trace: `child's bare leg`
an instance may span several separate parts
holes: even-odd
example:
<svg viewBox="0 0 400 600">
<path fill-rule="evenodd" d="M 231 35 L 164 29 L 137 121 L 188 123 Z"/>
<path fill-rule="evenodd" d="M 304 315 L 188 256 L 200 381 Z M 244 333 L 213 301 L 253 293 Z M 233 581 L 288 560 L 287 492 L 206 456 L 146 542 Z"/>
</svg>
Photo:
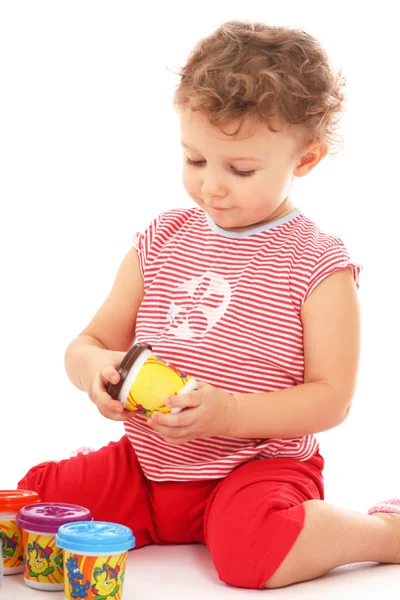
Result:
<svg viewBox="0 0 400 600">
<path fill-rule="evenodd" d="M 389 563 L 400 563 L 400 514 L 393 514 L 375 513 L 371 515 L 346 510 L 320 500 L 311 500 L 303 503 L 306 512 L 304 526 L 293 547 L 280 566 L 266 584 L 266 588 L 275 588 L 316 578 L 336 567 L 351 563 L 369 561 Z"/>
</svg>

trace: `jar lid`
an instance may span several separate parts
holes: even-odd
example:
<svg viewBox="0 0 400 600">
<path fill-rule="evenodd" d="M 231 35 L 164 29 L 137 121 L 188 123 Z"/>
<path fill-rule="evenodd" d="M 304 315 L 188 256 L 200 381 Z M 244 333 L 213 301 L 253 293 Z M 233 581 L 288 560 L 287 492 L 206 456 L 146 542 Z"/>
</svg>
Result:
<svg viewBox="0 0 400 600">
<path fill-rule="evenodd" d="M 36 492 L 28 490 L 0 490 L 0 512 L 17 512 L 23 507 L 27 505 L 35 503 L 40 501 L 38 494 Z"/>
<path fill-rule="evenodd" d="M 102 554 L 107 554 L 109 555 L 121 553 L 131 549 L 135 546 L 136 540 L 130 528 L 119 524 L 109 522 L 97 521 L 82 522 L 65 524 L 60 528 L 56 536 L 56 543 L 58 547 L 71 552 Z"/>
<path fill-rule="evenodd" d="M 30 531 L 35 531 L 46 534 L 55 534 L 61 525 L 72 522 L 79 521 L 90 521 L 92 518 L 90 511 L 84 507 L 72 504 L 50 502 L 48 503 L 40 503 L 27 506 L 21 509 L 17 517 L 17 525 L 21 528 Z"/>
<path fill-rule="evenodd" d="M 152 350 L 151 345 L 144 343 L 146 344 L 134 344 L 126 354 L 122 360 L 117 370 L 120 374 L 120 381 L 116 384 L 108 384 L 108 394 L 114 399 L 118 400 L 121 389 L 126 378 L 134 363 L 143 351 L 148 350 Z"/>
</svg>

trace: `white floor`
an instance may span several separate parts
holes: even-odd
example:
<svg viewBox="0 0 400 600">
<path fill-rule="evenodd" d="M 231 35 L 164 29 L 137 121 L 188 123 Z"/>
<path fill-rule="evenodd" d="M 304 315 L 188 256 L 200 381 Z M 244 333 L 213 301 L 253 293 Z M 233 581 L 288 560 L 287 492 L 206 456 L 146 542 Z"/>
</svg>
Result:
<svg viewBox="0 0 400 600">
<path fill-rule="evenodd" d="M 232 588 L 219 581 L 206 548 L 200 545 L 183 546 L 152 546 L 128 553 L 128 558 L 123 600 L 204 600 L 208 598 L 215 600 L 247 600 L 259 598 L 261 593 L 280 600 L 334 600 L 351 600 L 355 598 L 383 600 L 400 597 L 400 565 L 379 565 L 375 563 L 362 563 L 339 568 L 318 579 L 276 590 L 258 591 Z M 49 600 L 61 600 L 63 596 L 62 592 L 41 592 L 28 588 L 24 583 L 22 574 L 4 577 L 0 591 L 0 600 L 33 600 L 41 598 Z"/>
</svg>

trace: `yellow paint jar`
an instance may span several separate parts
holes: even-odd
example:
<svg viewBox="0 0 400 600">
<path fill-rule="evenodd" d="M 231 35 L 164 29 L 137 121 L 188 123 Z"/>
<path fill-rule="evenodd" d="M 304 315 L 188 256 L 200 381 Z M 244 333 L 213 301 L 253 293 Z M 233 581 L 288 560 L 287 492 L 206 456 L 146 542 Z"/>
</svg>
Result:
<svg viewBox="0 0 400 600">
<path fill-rule="evenodd" d="M 135 546 L 135 537 L 130 528 L 116 523 L 93 521 L 87 522 L 71 523 L 60 527 L 56 537 L 56 542 L 64 551 L 64 577 L 65 581 L 64 594 L 65 600 L 73 600 L 77 598 L 86 598 L 90 600 L 122 600 L 127 552 Z"/>
<path fill-rule="evenodd" d="M 36 492 L 25 490 L 0 490 L 0 535 L 2 550 L 0 556 L 0 560 L 2 559 L 4 575 L 8 575 L 20 573 L 24 571 L 23 550 L 23 539 L 22 532 L 16 522 L 16 518 L 18 513 L 24 506 L 39 502 L 39 497 Z"/>
<path fill-rule="evenodd" d="M 165 398 L 170 395 L 187 393 L 197 389 L 197 383 L 194 378 L 175 369 L 153 353 L 150 344 L 135 344 L 127 353 L 117 369 L 121 376 L 118 384 L 109 384 L 108 392 L 112 398 L 120 400 L 127 410 L 144 414 L 149 417 L 156 411 L 163 412 L 181 412 L 180 408 L 172 408 L 165 406 Z"/>
<path fill-rule="evenodd" d="M 50 502 L 48 503 L 40 503 L 24 507 L 17 516 L 17 523 L 23 532 L 24 561 L 25 565 L 24 578 L 26 584 L 35 589 L 50 591 L 60 591 L 64 589 L 64 570 L 62 550 L 58 547 L 55 541 L 56 534 L 62 525 L 73 522 L 88 521 L 92 519 L 91 513 L 87 508 L 77 505 L 62 503 Z"/>
</svg>

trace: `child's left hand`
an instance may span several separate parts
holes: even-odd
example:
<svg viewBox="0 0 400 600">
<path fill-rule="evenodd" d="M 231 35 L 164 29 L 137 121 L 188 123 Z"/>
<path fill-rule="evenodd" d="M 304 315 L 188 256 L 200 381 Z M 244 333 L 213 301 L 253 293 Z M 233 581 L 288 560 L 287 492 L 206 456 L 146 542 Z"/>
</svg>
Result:
<svg viewBox="0 0 400 600">
<path fill-rule="evenodd" d="M 176 414 L 156 412 L 147 420 L 147 424 L 155 431 L 159 432 L 169 444 L 182 444 L 198 438 L 203 438 L 217 436 L 229 436 L 236 416 L 237 404 L 235 396 L 211 385 L 198 381 L 198 389 L 189 393 L 167 397 L 165 402 L 168 406 L 186 409 Z"/>
</svg>

